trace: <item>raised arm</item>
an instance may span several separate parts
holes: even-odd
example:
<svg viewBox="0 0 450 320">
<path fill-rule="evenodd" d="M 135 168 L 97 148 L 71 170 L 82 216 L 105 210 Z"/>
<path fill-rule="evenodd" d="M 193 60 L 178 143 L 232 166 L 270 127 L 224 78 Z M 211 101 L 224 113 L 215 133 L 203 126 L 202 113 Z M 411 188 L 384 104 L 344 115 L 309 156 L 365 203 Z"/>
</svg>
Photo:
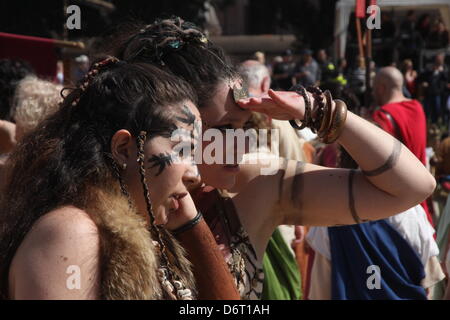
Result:
<svg viewBox="0 0 450 320">
<path fill-rule="evenodd" d="M 327 168 L 299 162 L 278 160 L 279 172 L 275 175 L 262 176 L 258 166 L 252 165 L 244 166 L 236 188 L 239 193 L 243 192 L 240 198 L 246 198 L 248 193 L 267 195 L 265 206 L 282 205 L 285 210 L 279 210 L 286 214 L 281 217 L 258 217 L 268 229 L 275 224 L 330 225 L 350 224 L 366 220 L 382 219 L 403 211 L 419 203 L 432 193 L 435 187 L 435 180 L 417 158 L 397 140 L 387 133 L 348 111 L 344 128 L 337 141 L 346 149 L 364 171 Z M 255 111 L 263 112 L 273 118 L 282 120 L 303 119 L 304 111 L 304 101 L 296 92 L 278 92 L 270 91 L 268 97 L 243 100 L 238 103 L 243 107 Z M 271 193 L 265 191 L 267 188 Z"/>
</svg>

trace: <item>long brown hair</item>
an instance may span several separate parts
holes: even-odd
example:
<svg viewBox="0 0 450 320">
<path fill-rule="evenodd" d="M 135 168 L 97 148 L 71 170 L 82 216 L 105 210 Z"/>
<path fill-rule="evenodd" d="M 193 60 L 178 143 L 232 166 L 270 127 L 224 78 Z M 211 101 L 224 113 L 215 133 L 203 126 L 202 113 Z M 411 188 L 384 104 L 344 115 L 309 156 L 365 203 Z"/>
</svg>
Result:
<svg viewBox="0 0 450 320">
<path fill-rule="evenodd" d="M 105 208 L 99 201 L 105 201 L 105 195 L 128 202 L 127 197 L 120 192 L 117 169 L 111 155 L 110 142 L 114 133 L 121 129 L 126 129 L 137 139 L 141 131 L 147 132 L 147 141 L 156 136 L 169 136 L 174 125 L 168 106 L 175 106 L 188 99 L 196 103 L 196 97 L 188 84 L 149 64 L 118 62 L 101 71 L 97 70 L 87 86 L 81 86 L 72 91 L 64 100 L 59 110 L 43 122 L 33 131 L 27 134 L 12 154 L 7 165 L 7 176 L 1 193 L 0 206 L 0 296 L 8 297 L 8 275 L 11 262 L 20 244 L 37 219 L 52 210 L 65 205 L 72 205 L 85 210 L 90 214 L 89 208 Z M 187 265 L 176 265 L 187 273 Z"/>
</svg>

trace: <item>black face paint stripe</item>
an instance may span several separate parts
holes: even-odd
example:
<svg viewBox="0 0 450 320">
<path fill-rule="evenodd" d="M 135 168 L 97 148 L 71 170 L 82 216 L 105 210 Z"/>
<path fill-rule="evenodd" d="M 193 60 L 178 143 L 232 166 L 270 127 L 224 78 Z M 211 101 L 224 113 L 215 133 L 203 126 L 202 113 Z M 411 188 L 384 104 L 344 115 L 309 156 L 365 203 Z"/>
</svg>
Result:
<svg viewBox="0 0 450 320">
<path fill-rule="evenodd" d="M 159 166 L 158 173 L 157 171 L 156 176 L 160 175 L 164 169 L 168 166 L 172 165 L 173 161 L 173 156 L 167 153 L 161 153 L 158 155 L 153 155 L 149 160 L 148 158 L 148 162 L 153 163 L 149 168 L 153 168 L 157 166 Z"/>
<path fill-rule="evenodd" d="M 395 166 L 398 161 L 401 151 L 402 147 L 402 143 L 398 140 L 396 140 L 395 139 L 392 153 L 384 164 L 378 168 L 373 170 L 367 170 L 369 171 L 362 170 L 363 174 L 367 176 L 376 176 L 381 174 L 387 171 Z"/>
<path fill-rule="evenodd" d="M 185 117 L 175 117 L 175 119 L 181 122 L 189 125 L 193 125 L 195 123 L 196 117 L 186 105 L 184 105 L 182 109 L 182 112 Z"/>
<path fill-rule="evenodd" d="M 354 221 L 358 224 L 361 223 L 369 221 L 370 220 L 361 219 L 358 214 L 356 209 L 354 191 L 354 187 L 353 189 L 354 183 L 354 176 L 357 170 L 353 169 L 352 168 L 349 172 L 348 179 L 348 198 L 349 208 Z"/>
</svg>

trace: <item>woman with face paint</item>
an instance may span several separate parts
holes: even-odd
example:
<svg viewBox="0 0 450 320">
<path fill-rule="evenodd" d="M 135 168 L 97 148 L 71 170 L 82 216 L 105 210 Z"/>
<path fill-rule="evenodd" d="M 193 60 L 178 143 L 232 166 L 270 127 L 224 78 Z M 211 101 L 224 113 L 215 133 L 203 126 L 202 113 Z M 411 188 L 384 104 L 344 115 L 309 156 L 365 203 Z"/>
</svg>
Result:
<svg viewBox="0 0 450 320">
<path fill-rule="evenodd" d="M 198 183 L 198 174 L 191 160 L 176 148 L 171 136 L 177 129 L 192 132 L 194 120 L 199 117 L 195 94 L 187 83 L 147 64 L 126 63 L 110 57 L 95 64 L 81 84 L 67 95 L 58 111 L 25 136 L 8 161 L 8 173 L 0 205 L 2 214 L 0 220 L 0 297 L 7 299 L 179 299 L 188 300 L 197 298 L 220 299 L 238 299 L 239 295 L 226 265 L 208 227 L 195 207 L 187 188 Z"/>
<path fill-rule="evenodd" d="M 223 253 L 243 298 L 260 298 L 263 278 L 261 262 L 268 240 L 277 226 L 282 224 L 303 225 L 342 225 L 386 218 L 413 206 L 425 199 L 434 190 L 435 182 L 433 178 L 418 160 L 394 138 L 350 112 L 346 113 L 345 104 L 329 99 L 325 104 L 339 126 L 339 133 L 334 137 L 351 155 L 358 163 L 361 170 L 332 169 L 284 159 L 274 159 L 270 165 L 275 170 L 270 175 L 262 174 L 263 164 L 241 164 L 237 161 L 231 164 L 216 163 L 212 164 L 198 163 L 202 179 L 203 186 L 192 191 L 196 205 L 204 214 L 205 218 L 223 249 Z M 197 27 L 179 18 L 172 18 L 139 27 L 136 32 L 126 35 L 118 48 L 113 52 L 123 59 L 153 64 L 189 82 L 198 93 L 203 132 L 213 128 L 223 131 L 245 127 L 252 111 L 262 112 L 274 119 L 307 122 L 323 119 L 316 109 L 310 112 L 311 106 L 323 105 L 325 100 L 323 96 L 304 91 L 294 92 L 280 92 L 270 91 L 268 96 L 247 99 L 238 88 L 239 77 L 221 49 L 213 44 Z M 341 119 L 337 115 L 337 109 L 341 112 Z"/>
</svg>

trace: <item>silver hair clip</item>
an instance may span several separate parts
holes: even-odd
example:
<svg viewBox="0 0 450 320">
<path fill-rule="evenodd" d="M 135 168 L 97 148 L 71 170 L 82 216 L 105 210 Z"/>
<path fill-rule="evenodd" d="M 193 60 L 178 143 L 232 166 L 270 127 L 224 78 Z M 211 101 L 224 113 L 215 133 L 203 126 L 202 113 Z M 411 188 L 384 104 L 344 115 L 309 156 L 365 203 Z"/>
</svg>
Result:
<svg viewBox="0 0 450 320">
<path fill-rule="evenodd" d="M 241 80 L 234 83 L 235 84 L 230 84 L 230 88 L 232 89 L 234 101 L 237 102 L 242 99 L 246 99 L 249 98 L 250 94 L 249 95 L 248 85 L 243 81 Z"/>
</svg>

